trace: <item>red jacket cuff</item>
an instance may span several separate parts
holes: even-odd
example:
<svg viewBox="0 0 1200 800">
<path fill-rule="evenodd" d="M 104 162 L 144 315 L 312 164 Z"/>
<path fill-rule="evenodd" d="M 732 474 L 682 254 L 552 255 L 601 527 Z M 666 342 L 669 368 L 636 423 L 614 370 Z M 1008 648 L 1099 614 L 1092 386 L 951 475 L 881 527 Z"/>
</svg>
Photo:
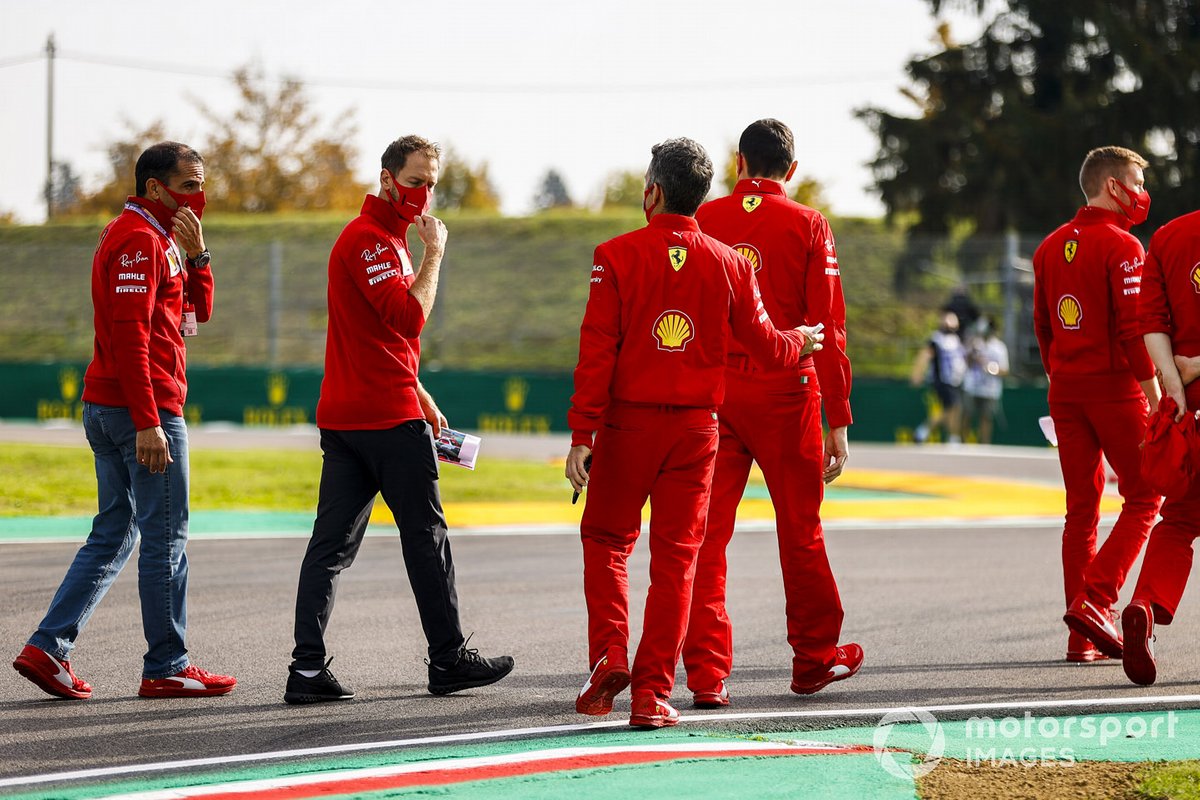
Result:
<svg viewBox="0 0 1200 800">
<path fill-rule="evenodd" d="M 824 401 L 824 408 L 827 422 L 830 428 L 846 427 L 853 423 L 849 400 L 831 400 L 827 398 Z"/>
<path fill-rule="evenodd" d="M 1151 379 L 1155 373 L 1155 367 L 1147 351 L 1143 340 L 1139 338 L 1122 342 L 1127 361 L 1135 377 L 1139 382 Z"/>
<path fill-rule="evenodd" d="M 571 446 L 573 447 L 582 445 L 591 448 L 593 447 L 593 432 L 577 431 L 572 432 Z"/>
</svg>

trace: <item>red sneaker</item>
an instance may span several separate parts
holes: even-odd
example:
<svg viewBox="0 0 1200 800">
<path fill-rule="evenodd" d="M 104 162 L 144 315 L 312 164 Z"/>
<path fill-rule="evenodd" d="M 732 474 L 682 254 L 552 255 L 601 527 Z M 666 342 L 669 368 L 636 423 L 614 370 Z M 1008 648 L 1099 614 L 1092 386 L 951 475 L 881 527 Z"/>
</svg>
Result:
<svg viewBox="0 0 1200 800">
<path fill-rule="evenodd" d="M 1071 663 L 1088 663 L 1110 659 L 1098 650 L 1091 641 L 1072 630 L 1069 635 L 1065 660 Z"/>
<path fill-rule="evenodd" d="M 678 723 L 680 715 L 666 700 L 659 700 L 651 690 L 641 690 L 633 694 L 629 725 L 633 727 L 648 728 L 657 728 L 674 726 Z"/>
<path fill-rule="evenodd" d="M 1070 605 L 1063 619 L 1071 630 L 1089 639 L 1104 654 L 1112 658 L 1121 658 L 1123 650 L 1122 637 L 1116 626 L 1116 612 L 1111 609 L 1101 608 L 1081 593 Z"/>
<path fill-rule="evenodd" d="M 35 646 L 26 644 L 13 663 L 14 669 L 47 693 L 61 698 L 86 699 L 92 695 L 92 687 L 86 682 L 74 675 L 69 661 L 61 661 Z"/>
<path fill-rule="evenodd" d="M 792 692 L 806 695 L 815 693 L 831 683 L 849 678 L 858 672 L 864 660 L 864 652 L 860 645 L 853 642 L 836 648 L 835 664 L 815 674 L 811 672 L 806 675 L 794 675 L 790 686 Z"/>
<path fill-rule="evenodd" d="M 237 683 L 234 677 L 210 673 L 193 665 L 190 665 L 182 671 L 172 676 L 159 679 L 143 678 L 138 694 L 143 697 L 196 697 L 221 695 L 229 693 Z"/>
<path fill-rule="evenodd" d="M 1141 685 L 1150 685 L 1155 682 L 1157 673 L 1153 645 L 1153 613 L 1149 604 L 1143 600 L 1134 600 L 1122 613 L 1122 623 L 1124 631 L 1129 637 L 1125 642 L 1123 665 L 1126 675 L 1133 683 Z"/>
<path fill-rule="evenodd" d="M 693 703 L 696 708 L 707 709 L 726 707 L 730 705 L 730 695 L 726 684 L 723 679 L 719 684 L 717 691 L 705 691 L 693 693 Z"/>
<path fill-rule="evenodd" d="M 611 712 L 614 698 L 630 684 L 630 674 L 625 651 L 617 647 L 609 647 L 605 656 L 598 661 L 577 697 L 576 708 L 578 713 L 590 715 L 605 715 Z"/>
</svg>

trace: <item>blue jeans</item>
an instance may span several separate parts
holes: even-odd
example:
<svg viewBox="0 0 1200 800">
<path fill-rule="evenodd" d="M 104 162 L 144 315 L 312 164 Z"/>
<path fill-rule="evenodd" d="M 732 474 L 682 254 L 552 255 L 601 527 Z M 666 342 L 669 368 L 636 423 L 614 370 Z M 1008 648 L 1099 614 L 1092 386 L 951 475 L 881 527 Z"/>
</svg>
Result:
<svg viewBox="0 0 1200 800">
<path fill-rule="evenodd" d="M 158 410 L 173 461 L 162 474 L 153 474 L 136 460 L 136 431 L 128 409 L 84 403 L 84 430 L 95 457 L 99 513 L 94 517 L 91 533 L 69 568 L 45 616 L 29 643 L 62 660 L 68 660 L 76 639 L 132 553 L 140 531 L 141 541 L 138 563 L 139 589 L 144 635 L 148 644 L 142 675 L 146 678 L 163 678 L 180 672 L 189 665 L 185 644 L 186 612 L 189 473 L 187 428 L 183 418 Z"/>
</svg>

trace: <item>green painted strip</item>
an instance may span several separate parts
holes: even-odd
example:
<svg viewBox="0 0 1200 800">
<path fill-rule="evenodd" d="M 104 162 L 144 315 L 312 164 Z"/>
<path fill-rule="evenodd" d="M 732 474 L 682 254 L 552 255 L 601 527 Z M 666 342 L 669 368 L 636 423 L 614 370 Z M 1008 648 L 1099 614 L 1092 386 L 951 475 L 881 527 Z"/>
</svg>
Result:
<svg viewBox="0 0 1200 800">
<path fill-rule="evenodd" d="M 457 788 L 472 792 L 462 797 L 563 797 L 611 799 L 608 791 L 598 787 L 593 793 L 578 796 L 576 779 L 594 772 L 595 786 L 609 787 L 608 779 L 627 769 L 644 769 L 648 772 L 629 785 L 643 786 L 655 770 L 678 770 L 687 774 L 667 778 L 660 792 L 630 790 L 630 796 L 685 796 L 669 787 L 710 761 L 719 769 L 695 790 L 698 796 L 707 796 L 714 779 L 730 784 L 758 785 L 757 771 L 768 768 L 772 777 L 763 784 L 792 787 L 792 794 L 746 793 L 745 797 L 794 797 L 798 780 L 811 781 L 813 786 L 834 785 L 847 787 L 830 795 L 913 799 L 913 784 L 896 780 L 880 769 L 873 756 L 838 755 L 834 756 L 780 756 L 730 761 L 698 759 L 679 763 L 570 772 L 554 778 L 526 777 L 436 788 L 436 795 L 457 797 Z M 58 787 L 42 785 L 30 792 L 8 796 L 13 800 L 83 800 L 106 795 L 198 786 L 329 772 L 336 780 L 336 771 L 434 760 L 508 754 L 550 748 L 639 745 L 703 739 L 734 743 L 763 737 L 697 730 L 634 731 L 622 729 L 615 731 L 500 742 L 394 750 L 346 757 L 325 758 L 210 772 L 178 773 L 147 779 L 73 783 Z M 416 788 L 375 793 L 371 797 L 417 795 Z M 811 774 L 807 762 L 818 758 L 826 765 Z M 511 783 L 503 796 L 493 788 L 501 782 Z M 793 738 L 821 741 L 818 736 L 800 735 Z M 524 785 L 537 788 L 536 793 L 518 791 Z"/>
<path fill-rule="evenodd" d="M 825 500 L 847 502 L 913 500 L 938 499 L 938 495 L 914 492 L 870 489 L 849 487 L 825 486 Z M 767 485 L 752 483 L 747 485 L 743 495 L 743 499 L 750 499 L 769 500 L 770 496 Z"/>
<path fill-rule="evenodd" d="M 886 773 L 873 755 L 801 756 L 727 760 L 700 759 L 476 782 L 438 787 L 437 795 L 465 800 L 506 795 L 518 800 L 569 795 L 578 800 L 608 800 L 615 794 L 642 796 L 705 796 L 714 784 L 737 788 L 737 797 L 758 798 L 793 797 L 815 786 L 825 796 L 850 796 L 909 799 L 915 797 L 913 784 Z M 992 724 L 962 720 L 937 723 L 945 739 L 942 755 L 955 759 L 1018 762 L 1023 759 L 1132 762 L 1200 758 L 1200 709 L 1065 717 L 994 716 Z M 333 779 L 340 770 L 455 758 L 494 755 L 555 747 L 612 746 L 706 739 L 735 743 L 747 739 L 823 741 L 874 746 L 878 728 L 862 726 L 818 731 L 808 730 L 744 736 L 719 731 L 675 730 L 648 732 L 614 731 L 527 740 L 401 750 L 193 774 L 177 774 L 151 779 L 68 785 L 58 789 L 43 786 L 14 798 L 79 800 L 100 795 L 330 772 Z M 888 749 L 927 753 L 932 740 L 927 728 L 913 723 L 892 725 L 885 742 Z M 352 795 L 372 798 L 418 796 L 429 792 L 416 788 Z"/>
<path fill-rule="evenodd" d="M 793 800 L 798 797 L 867 797 L 882 800 L 915 800 L 914 783 L 897 780 L 881 770 L 872 755 L 813 756 L 686 760 L 525 776 L 431 787 L 417 787 L 332 796 L 369 799 L 435 796 L 452 800 L 491 800 L 500 797 L 516 800 L 542 800 L 569 796 L 574 800 L 611 800 L 615 797 L 716 797 L 752 800 Z"/>
<path fill-rule="evenodd" d="M 207 511 L 193 512 L 189 522 L 189 535 L 198 537 L 244 533 L 259 536 L 307 536 L 312 532 L 313 513 L 280 512 Z M 19 540 L 54 541 L 83 541 L 90 532 L 92 517 L 18 517 L 0 518 L 0 542 Z"/>
</svg>

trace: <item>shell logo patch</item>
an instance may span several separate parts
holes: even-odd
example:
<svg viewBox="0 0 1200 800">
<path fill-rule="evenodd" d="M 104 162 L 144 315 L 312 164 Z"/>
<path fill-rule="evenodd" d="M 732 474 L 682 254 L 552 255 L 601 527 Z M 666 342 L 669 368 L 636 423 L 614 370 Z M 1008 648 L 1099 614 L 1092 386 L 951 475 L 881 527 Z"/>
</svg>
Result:
<svg viewBox="0 0 1200 800">
<path fill-rule="evenodd" d="M 1064 328 L 1070 330 L 1075 330 L 1079 329 L 1083 314 L 1081 306 L 1077 298 L 1069 294 L 1061 296 L 1057 308 L 1059 318 Z"/>
<path fill-rule="evenodd" d="M 735 251 L 746 258 L 752 264 L 753 268 L 756 273 L 762 268 L 762 260 L 760 252 L 753 245 L 746 243 L 740 243 L 733 246 Z"/>
<path fill-rule="evenodd" d="M 747 213 L 753 212 L 762 203 L 762 197 L 755 195 L 748 195 L 743 197 L 742 202 L 742 206 Z"/>
<path fill-rule="evenodd" d="M 1075 257 L 1078 247 L 1078 240 L 1070 240 L 1065 243 L 1064 250 L 1064 256 L 1067 263 L 1071 263 Z"/>
<path fill-rule="evenodd" d="M 694 338 L 694 327 L 688 315 L 681 311 L 675 310 L 669 310 L 662 313 L 657 319 L 653 327 L 653 334 L 660 350 L 675 351 L 683 351 L 688 343 Z"/>
<path fill-rule="evenodd" d="M 668 248 L 669 259 L 672 267 L 675 271 L 679 271 L 687 260 L 687 247 L 677 246 Z"/>
<path fill-rule="evenodd" d="M 1200 294 L 1200 261 L 1193 268 L 1190 275 L 1193 288 L 1196 293 Z"/>
</svg>

